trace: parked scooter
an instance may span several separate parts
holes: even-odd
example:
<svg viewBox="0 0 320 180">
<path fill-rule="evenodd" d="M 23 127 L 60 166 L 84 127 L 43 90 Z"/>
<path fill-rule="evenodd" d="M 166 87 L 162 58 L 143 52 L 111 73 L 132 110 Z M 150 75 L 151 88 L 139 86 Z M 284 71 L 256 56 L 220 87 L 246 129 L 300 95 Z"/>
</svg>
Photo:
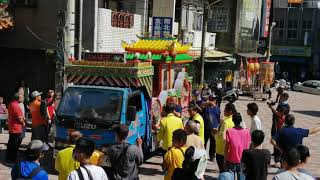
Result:
<svg viewBox="0 0 320 180">
<path fill-rule="evenodd" d="M 239 90 L 234 88 L 232 89 L 225 89 L 225 90 L 222 96 L 222 100 L 228 101 L 228 102 L 232 103 L 236 101 L 238 99 L 239 95 Z"/>
</svg>

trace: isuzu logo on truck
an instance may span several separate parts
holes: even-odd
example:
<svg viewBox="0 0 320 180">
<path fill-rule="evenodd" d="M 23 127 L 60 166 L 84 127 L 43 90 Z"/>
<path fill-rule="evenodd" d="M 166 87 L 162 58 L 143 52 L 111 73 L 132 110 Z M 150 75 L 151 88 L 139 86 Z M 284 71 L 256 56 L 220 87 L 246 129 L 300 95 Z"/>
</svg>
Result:
<svg viewBox="0 0 320 180">
<path fill-rule="evenodd" d="M 96 129 L 97 126 L 93 124 L 78 123 L 75 123 L 74 125 L 75 129 Z"/>
</svg>

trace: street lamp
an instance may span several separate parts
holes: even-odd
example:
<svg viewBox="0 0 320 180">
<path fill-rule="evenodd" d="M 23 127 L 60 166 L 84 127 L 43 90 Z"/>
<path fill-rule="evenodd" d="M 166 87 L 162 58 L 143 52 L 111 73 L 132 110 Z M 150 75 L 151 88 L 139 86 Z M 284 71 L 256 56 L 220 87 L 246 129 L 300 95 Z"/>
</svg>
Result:
<svg viewBox="0 0 320 180">
<path fill-rule="evenodd" d="M 271 52 L 271 47 L 272 35 L 273 29 L 276 25 L 276 22 L 272 22 L 270 29 L 269 42 L 268 49 L 268 53 L 267 62 L 271 61 L 270 60 Z"/>
</svg>

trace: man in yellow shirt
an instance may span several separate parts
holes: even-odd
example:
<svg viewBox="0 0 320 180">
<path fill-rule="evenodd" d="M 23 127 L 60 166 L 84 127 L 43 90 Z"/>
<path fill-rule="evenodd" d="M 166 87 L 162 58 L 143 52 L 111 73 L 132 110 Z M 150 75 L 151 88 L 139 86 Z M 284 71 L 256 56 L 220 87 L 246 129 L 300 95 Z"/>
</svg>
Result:
<svg viewBox="0 0 320 180">
<path fill-rule="evenodd" d="M 216 160 L 219 167 L 220 172 L 224 172 L 225 171 L 224 162 L 224 157 L 226 141 L 226 131 L 229 129 L 234 127 L 234 124 L 232 120 L 232 115 L 237 112 L 235 107 L 232 103 L 228 103 L 225 107 L 224 112 L 225 119 L 222 121 L 217 133 L 215 134 L 216 146 Z"/>
<path fill-rule="evenodd" d="M 185 158 L 184 159 L 184 154 L 187 148 L 186 143 L 187 139 L 187 135 L 185 131 L 181 129 L 179 129 L 173 132 L 172 143 L 172 147 L 170 147 L 164 157 L 164 161 L 162 165 L 163 169 L 166 171 L 167 171 L 165 175 L 164 180 L 171 180 L 172 178 L 173 173 L 176 168 L 182 168 L 182 165 Z"/>
<path fill-rule="evenodd" d="M 58 180 L 66 180 L 70 172 L 79 168 L 80 167 L 80 163 L 73 159 L 73 151 L 75 147 L 75 144 L 78 139 L 82 137 L 82 135 L 79 131 L 75 131 L 70 134 L 69 139 L 70 146 L 58 152 L 55 162 L 55 168 L 58 172 L 59 173 Z M 95 152 L 91 155 L 90 160 L 91 164 L 96 165 L 102 164 L 101 163 L 102 153 L 98 151 L 93 151 Z"/>
<path fill-rule="evenodd" d="M 200 125 L 199 133 L 199 137 L 200 137 L 203 143 L 204 143 L 204 121 L 201 115 L 200 115 L 198 111 L 199 111 L 199 107 L 197 106 L 198 105 L 190 104 L 188 108 L 188 112 L 193 121 L 198 122 Z"/>
<path fill-rule="evenodd" d="M 166 105 L 167 116 L 160 120 L 160 129 L 157 135 L 157 138 L 159 142 L 162 141 L 162 145 L 161 147 L 163 152 L 165 153 L 168 149 L 168 148 L 172 146 L 172 136 L 174 131 L 178 129 L 183 129 L 183 126 L 182 119 L 177 117 L 173 114 L 173 112 L 175 108 L 175 104 L 171 103 L 171 104 Z"/>
</svg>

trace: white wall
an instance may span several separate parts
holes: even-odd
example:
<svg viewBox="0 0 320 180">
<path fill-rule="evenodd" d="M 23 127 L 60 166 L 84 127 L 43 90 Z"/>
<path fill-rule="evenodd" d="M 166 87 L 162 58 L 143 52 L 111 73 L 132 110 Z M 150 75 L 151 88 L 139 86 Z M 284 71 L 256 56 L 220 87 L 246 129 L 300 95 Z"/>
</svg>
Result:
<svg viewBox="0 0 320 180">
<path fill-rule="evenodd" d="M 192 43 L 192 48 L 197 49 L 197 48 L 201 48 L 202 40 L 202 31 L 190 31 L 184 35 L 188 38 L 185 38 L 187 42 L 184 43 Z M 215 47 L 216 34 L 215 33 L 211 33 L 207 32 L 206 34 L 206 38 L 205 47 L 207 47 L 209 49 L 214 49 Z"/>
<path fill-rule="evenodd" d="M 135 36 L 137 35 L 141 36 L 142 32 L 141 19 L 141 15 L 134 15 L 134 27 L 129 29 L 130 28 L 122 28 L 112 27 L 111 24 L 111 10 L 109 9 L 99 8 L 98 17 L 97 41 L 97 52 L 124 52 L 124 50 L 121 46 L 121 42 L 122 40 L 127 42 L 136 41 L 138 38 Z"/>
<path fill-rule="evenodd" d="M 172 17 L 174 21 L 175 17 L 175 8 L 176 0 L 153 0 L 153 5 L 152 14 L 153 16 L 168 17 Z"/>
</svg>

